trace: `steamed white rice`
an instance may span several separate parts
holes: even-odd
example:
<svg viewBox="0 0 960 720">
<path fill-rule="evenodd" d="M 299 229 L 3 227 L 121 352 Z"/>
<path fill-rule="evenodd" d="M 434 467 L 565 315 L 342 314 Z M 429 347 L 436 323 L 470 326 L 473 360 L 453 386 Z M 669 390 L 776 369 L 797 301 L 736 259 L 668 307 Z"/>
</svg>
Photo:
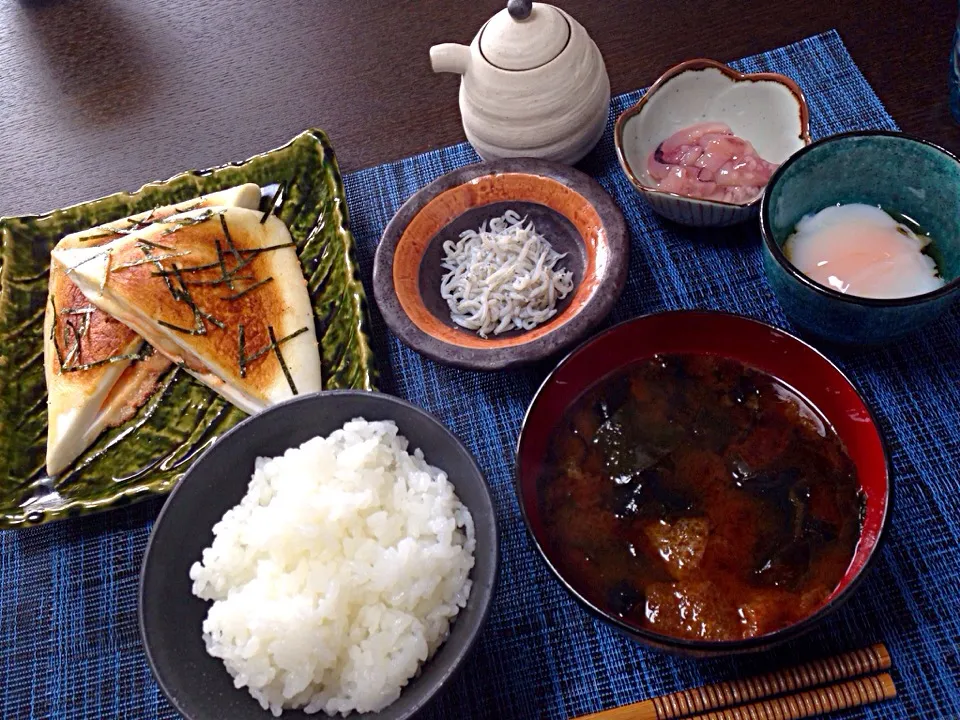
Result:
<svg viewBox="0 0 960 720">
<path fill-rule="evenodd" d="M 399 697 L 402 688 L 445 640 L 452 621 L 468 600 L 475 542 L 473 520 L 442 471 L 427 464 L 420 449 L 407 453 L 408 444 L 393 422 L 368 422 L 357 418 L 326 438 L 317 437 L 275 458 L 258 458 L 247 495 L 214 526 L 215 539 L 190 570 L 194 595 L 214 601 L 202 626 L 208 653 L 223 660 L 237 687 L 244 687 L 277 717 L 283 708 L 302 708 L 309 713 L 321 710 L 331 715 L 381 710 Z"/>
</svg>

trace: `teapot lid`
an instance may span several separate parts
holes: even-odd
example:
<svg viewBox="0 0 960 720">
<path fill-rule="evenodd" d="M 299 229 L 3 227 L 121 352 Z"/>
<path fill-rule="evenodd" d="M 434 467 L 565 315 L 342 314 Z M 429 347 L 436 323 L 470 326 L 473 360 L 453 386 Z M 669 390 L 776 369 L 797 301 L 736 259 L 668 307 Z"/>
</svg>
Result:
<svg viewBox="0 0 960 720">
<path fill-rule="evenodd" d="M 504 70 L 531 70 L 556 58 L 567 44 L 571 33 L 570 25 L 561 12 L 552 5 L 524 0 L 509 0 L 507 7 L 491 18 L 481 31 L 480 49 L 485 59 L 493 65 Z"/>
</svg>

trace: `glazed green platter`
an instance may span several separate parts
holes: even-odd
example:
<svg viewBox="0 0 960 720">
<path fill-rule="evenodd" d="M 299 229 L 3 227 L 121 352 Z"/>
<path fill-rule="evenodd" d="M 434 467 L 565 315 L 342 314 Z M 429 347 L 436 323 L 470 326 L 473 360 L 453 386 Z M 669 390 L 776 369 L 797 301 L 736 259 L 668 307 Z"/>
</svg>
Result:
<svg viewBox="0 0 960 720">
<path fill-rule="evenodd" d="M 149 183 L 133 194 L 120 193 L 43 215 L 0 218 L 0 529 L 17 528 L 99 511 L 170 492 L 192 463 L 217 437 L 247 416 L 175 366 L 160 381 L 156 392 L 127 423 L 106 431 L 73 465 L 56 478 L 46 477 L 47 403 L 43 361 L 43 322 L 47 299 L 49 253 L 63 235 L 136 213 L 248 182 L 262 186 L 261 208 L 266 210 L 277 188 L 285 187 L 277 214 L 287 225 L 296 244 L 312 298 L 322 359 L 323 388 L 374 389 L 376 377 L 369 341 L 366 302 L 357 269 L 342 180 L 329 140 L 321 130 L 306 130 L 284 146 L 244 161 L 204 171 L 185 172 L 163 182 Z"/>
</svg>

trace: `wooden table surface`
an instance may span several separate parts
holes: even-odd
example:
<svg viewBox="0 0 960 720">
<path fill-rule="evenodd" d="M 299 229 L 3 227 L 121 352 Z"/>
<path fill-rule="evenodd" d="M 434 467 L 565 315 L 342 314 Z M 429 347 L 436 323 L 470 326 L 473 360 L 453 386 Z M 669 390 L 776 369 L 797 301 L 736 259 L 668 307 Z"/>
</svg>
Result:
<svg viewBox="0 0 960 720">
<path fill-rule="evenodd" d="M 461 140 L 456 77 L 430 72 L 428 47 L 444 40 L 468 43 L 484 21 L 504 4 L 495 0 L 3 0 L 0 13 L 0 215 L 41 212 L 169 176 L 181 170 L 238 160 L 279 145 L 310 125 L 328 131 L 345 172 Z M 957 9 L 956 0 L 806 0 L 691 0 L 683 3 L 641 0 L 559 0 L 589 31 L 605 56 L 614 94 L 648 85 L 671 64 L 699 55 L 729 61 L 836 27 L 866 77 L 902 128 L 960 152 L 960 129 L 949 117 L 947 84 L 948 58 Z"/>
</svg>

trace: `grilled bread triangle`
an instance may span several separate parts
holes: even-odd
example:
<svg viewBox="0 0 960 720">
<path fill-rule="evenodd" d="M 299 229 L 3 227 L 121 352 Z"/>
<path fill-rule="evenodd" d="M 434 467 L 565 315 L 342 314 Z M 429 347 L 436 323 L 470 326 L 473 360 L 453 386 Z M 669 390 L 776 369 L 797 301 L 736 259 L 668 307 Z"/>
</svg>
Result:
<svg viewBox="0 0 960 720">
<path fill-rule="evenodd" d="M 48 399 L 47 471 L 51 476 L 61 473 L 109 426 L 120 424 L 130 417 L 152 392 L 157 379 L 170 365 L 163 355 L 155 354 L 140 361 L 133 359 L 148 355 L 150 349 L 137 333 L 94 306 L 67 276 L 62 265 L 52 259 L 50 268 L 49 295 L 44 327 L 45 349 L 45 371 Z M 193 208 L 236 205 L 256 209 L 260 199 L 260 187 L 254 184 L 247 184 L 173 205 L 165 206 L 66 236 L 58 244 L 56 250 L 96 248 L 156 221 Z"/>
<path fill-rule="evenodd" d="M 124 236 L 100 247 L 53 251 L 56 258 L 88 300 L 138 333 L 152 346 L 241 409 L 251 414 L 296 394 L 321 390 L 321 368 L 310 298 L 296 250 L 285 224 L 275 217 L 240 208 L 206 208 L 181 214 Z"/>
</svg>

